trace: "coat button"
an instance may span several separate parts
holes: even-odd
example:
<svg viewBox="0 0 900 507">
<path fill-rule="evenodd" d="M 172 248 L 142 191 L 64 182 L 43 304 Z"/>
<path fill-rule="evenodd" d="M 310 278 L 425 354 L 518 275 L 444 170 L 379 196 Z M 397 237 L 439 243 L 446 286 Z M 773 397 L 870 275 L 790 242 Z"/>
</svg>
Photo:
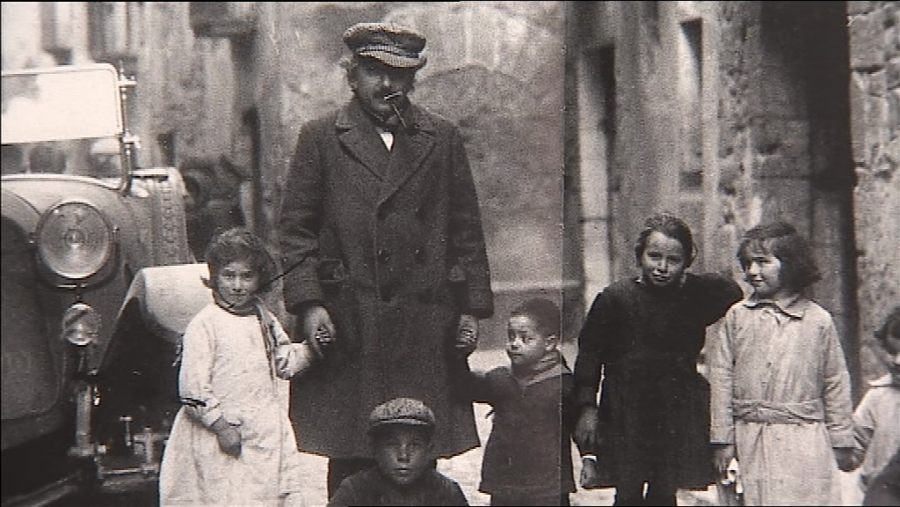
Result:
<svg viewBox="0 0 900 507">
<path fill-rule="evenodd" d="M 390 260 L 390 256 L 391 258 L 390 252 L 386 249 L 380 249 L 377 253 L 377 257 L 380 263 L 383 264 L 387 264 Z"/>
<path fill-rule="evenodd" d="M 424 248 L 417 248 L 414 252 L 414 257 L 416 261 L 417 262 L 421 264 L 425 262 L 426 260 L 426 256 Z"/>
</svg>

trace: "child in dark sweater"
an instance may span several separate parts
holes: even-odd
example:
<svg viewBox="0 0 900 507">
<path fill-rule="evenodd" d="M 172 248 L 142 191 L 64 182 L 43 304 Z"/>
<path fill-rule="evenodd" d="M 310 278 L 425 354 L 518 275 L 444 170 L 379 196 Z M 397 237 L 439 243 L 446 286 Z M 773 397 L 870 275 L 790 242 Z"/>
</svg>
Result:
<svg viewBox="0 0 900 507">
<path fill-rule="evenodd" d="M 662 213 L 647 219 L 635 245 L 635 256 L 640 272 L 639 277 L 617 280 L 595 297 L 579 336 L 579 348 L 574 371 L 577 403 L 581 408 L 574 436 L 582 449 L 597 453 L 595 463 L 585 462 L 582 478 L 583 487 L 616 487 L 616 505 L 675 505 L 677 489 L 704 490 L 715 481 L 709 442 L 709 384 L 697 370 L 698 357 L 705 343 L 706 329 L 721 318 L 730 306 L 743 296 L 740 287 L 731 278 L 713 274 L 694 274 L 687 271 L 697 254 L 690 227 L 678 217 Z M 599 405 L 595 400 L 602 381 Z"/>
<path fill-rule="evenodd" d="M 472 374 L 468 379 L 468 391 L 474 400 L 490 404 L 493 409 L 493 427 L 484 451 L 480 491 L 491 495 L 491 505 L 569 505 L 569 494 L 575 491 L 571 454 L 571 431 L 574 421 L 563 408 L 569 405 L 567 399 L 572 390 L 572 375 L 559 352 L 560 312 L 556 304 L 546 299 L 531 299 L 513 310 L 508 320 L 508 338 L 506 348 L 512 367 L 499 367 L 484 374 Z"/>
</svg>

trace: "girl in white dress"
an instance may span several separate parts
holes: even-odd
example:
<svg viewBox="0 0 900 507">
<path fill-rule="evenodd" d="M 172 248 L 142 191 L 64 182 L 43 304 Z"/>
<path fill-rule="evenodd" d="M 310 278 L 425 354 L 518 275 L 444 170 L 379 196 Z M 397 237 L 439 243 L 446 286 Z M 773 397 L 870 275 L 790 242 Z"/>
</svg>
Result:
<svg viewBox="0 0 900 507">
<path fill-rule="evenodd" d="M 179 385 L 182 407 L 176 416 L 162 461 L 159 484 L 161 505 L 255 505 L 276 506 L 301 504 L 299 461 L 300 457 L 288 412 L 288 379 L 306 370 L 317 356 L 317 346 L 307 343 L 292 343 L 277 319 L 263 304 L 259 296 L 275 273 L 275 265 L 261 241 L 247 230 L 236 228 L 223 232 L 210 243 L 207 254 L 210 279 L 206 284 L 212 289 L 215 302 L 202 309 L 189 324 L 183 338 Z"/>
</svg>

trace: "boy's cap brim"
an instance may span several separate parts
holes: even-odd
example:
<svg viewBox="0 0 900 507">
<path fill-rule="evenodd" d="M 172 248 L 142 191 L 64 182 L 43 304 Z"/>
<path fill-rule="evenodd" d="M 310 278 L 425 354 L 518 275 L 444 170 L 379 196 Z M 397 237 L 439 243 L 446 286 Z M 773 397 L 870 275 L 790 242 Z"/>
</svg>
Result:
<svg viewBox="0 0 900 507">
<path fill-rule="evenodd" d="M 429 427 L 434 427 L 433 423 L 419 419 L 409 418 L 405 418 L 401 419 L 397 419 L 374 422 L 370 424 L 370 431 L 388 426 L 406 426 Z"/>
</svg>

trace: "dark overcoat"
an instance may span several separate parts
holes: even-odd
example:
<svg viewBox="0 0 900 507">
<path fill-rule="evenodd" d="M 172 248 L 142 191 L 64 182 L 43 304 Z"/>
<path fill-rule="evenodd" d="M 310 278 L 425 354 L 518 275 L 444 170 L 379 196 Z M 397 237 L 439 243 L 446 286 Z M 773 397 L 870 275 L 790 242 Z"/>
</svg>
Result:
<svg viewBox="0 0 900 507">
<path fill-rule="evenodd" d="M 336 326 L 336 343 L 322 360 L 293 384 L 291 410 L 301 450 L 336 457 L 369 456 L 366 434 L 368 413 L 377 405 L 396 396 L 419 398 L 432 408 L 437 419 L 436 450 L 440 456 L 454 455 L 479 445 L 470 401 L 451 395 L 451 372 L 466 361 L 450 352 L 461 312 L 485 318 L 494 313 L 490 277 L 477 194 L 460 133 L 452 123 L 412 105 L 404 116 L 409 127 L 396 131 L 392 151 L 388 151 L 368 116 L 354 100 L 335 113 L 309 123 L 302 127 L 288 177 L 280 218 L 280 237 L 285 271 L 284 290 L 286 308 L 296 314 L 310 301 L 325 304 Z"/>
</svg>

